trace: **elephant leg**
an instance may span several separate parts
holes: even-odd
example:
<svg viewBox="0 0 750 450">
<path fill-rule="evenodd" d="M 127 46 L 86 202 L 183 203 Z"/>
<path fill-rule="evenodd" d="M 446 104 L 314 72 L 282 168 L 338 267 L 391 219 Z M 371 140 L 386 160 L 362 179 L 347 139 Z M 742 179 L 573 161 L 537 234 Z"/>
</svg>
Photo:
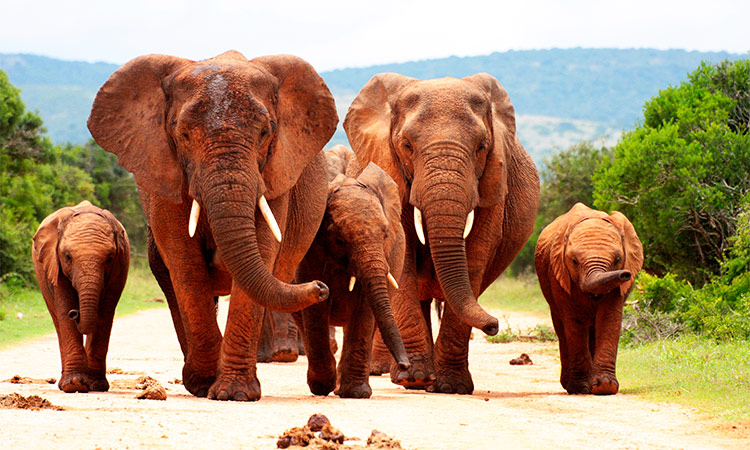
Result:
<svg viewBox="0 0 750 450">
<path fill-rule="evenodd" d="M 257 354 L 257 362 L 262 363 L 267 363 L 272 361 L 273 349 L 272 347 L 274 335 L 274 326 L 273 317 L 270 310 L 265 309 L 263 315 L 263 319 Z"/>
<path fill-rule="evenodd" d="M 276 362 L 293 362 L 298 359 L 297 346 L 297 330 L 294 324 L 291 314 L 279 312 L 271 311 L 273 318 L 275 327 L 274 328 L 272 360 Z"/>
<path fill-rule="evenodd" d="M 474 387 L 471 375 L 468 368 L 468 355 L 471 327 L 463 322 L 455 313 L 450 304 L 445 303 L 445 308 L 434 350 L 435 356 L 435 364 L 437 375 L 435 382 L 426 389 L 430 392 L 468 394 L 472 394 Z"/>
<path fill-rule="evenodd" d="M 179 307 L 169 272 L 155 244 L 151 228 L 147 226 L 148 257 L 149 265 L 152 272 L 166 298 L 170 311 L 173 323 L 184 358 L 187 359 L 187 340 Z"/>
<path fill-rule="evenodd" d="M 75 304 L 74 298 L 75 294 L 59 286 L 55 288 L 54 301 L 47 303 L 55 324 L 61 357 L 62 371 L 58 385 L 59 389 L 67 393 L 89 391 L 88 380 L 88 367 L 87 356 L 83 344 L 83 337 L 77 328 L 75 321 L 69 319 L 67 315 L 71 305 Z M 52 305 L 55 301 L 57 305 Z"/>
<path fill-rule="evenodd" d="M 592 362 L 589 347 L 589 330 L 590 326 L 587 320 L 582 321 L 567 317 L 564 322 L 565 336 L 565 341 L 567 345 L 567 357 L 568 361 L 567 376 L 563 374 L 567 382 L 566 391 L 570 394 L 586 394 L 590 393 L 590 379 L 592 366 Z"/>
<path fill-rule="evenodd" d="M 592 393 L 598 395 L 609 395 L 616 394 L 619 389 L 619 383 L 616 376 L 616 359 L 622 319 L 622 306 L 624 298 L 617 300 L 614 305 L 603 304 L 598 308 L 595 321 L 594 334 L 595 342 L 591 375 L 589 379 Z"/>
<path fill-rule="evenodd" d="M 208 398 L 218 400 L 257 401 L 261 395 L 260 383 L 257 377 L 256 355 L 263 318 L 263 308 L 251 300 L 238 284 L 233 283 L 231 292 L 227 323 L 221 347 L 221 357 L 217 376 L 215 381 L 208 391 Z"/>
<path fill-rule="evenodd" d="M 303 338 L 308 360 L 307 383 L 312 394 L 326 396 L 336 388 L 336 362 L 330 346 L 329 337 L 329 321 L 331 298 L 325 301 L 311 306 L 302 311 L 304 333 Z"/>
<path fill-rule="evenodd" d="M 561 373 L 560 382 L 563 388 L 567 390 L 571 378 L 569 357 L 568 350 L 568 346 L 564 324 L 557 312 L 556 307 L 552 304 L 550 304 L 552 321 L 559 343 L 559 350 L 561 366 Z"/>
<path fill-rule="evenodd" d="M 114 298 L 103 298 L 100 304 L 99 315 L 96 328 L 94 333 L 86 338 L 86 342 L 85 347 L 88 360 L 88 373 L 90 380 L 89 387 L 91 391 L 106 392 L 109 388 L 109 384 L 106 378 L 106 357 L 111 334 L 111 330 L 115 311 L 115 307 L 119 299 L 119 294 Z"/>
<path fill-rule="evenodd" d="M 338 368 L 338 385 L 335 393 L 343 398 L 370 398 L 372 390 L 369 384 L 369 371 L 368 364 L 371 354 L 373 332 L 375 327 L 375 321 L 373 313 L 365 299 L 360 299 L 344 329 L 344 338 L 341 356 Z"/>
</svg>

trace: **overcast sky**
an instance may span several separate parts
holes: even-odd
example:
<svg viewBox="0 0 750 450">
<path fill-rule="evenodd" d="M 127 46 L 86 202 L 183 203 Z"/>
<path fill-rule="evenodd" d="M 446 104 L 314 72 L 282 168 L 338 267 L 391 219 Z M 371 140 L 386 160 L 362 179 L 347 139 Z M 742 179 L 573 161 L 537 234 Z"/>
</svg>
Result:
<svg viewBox="0 0 750 450">
<path fill-rule="evenodd" d="M 250 58 L 267 54 L 290 53 L 303 57 L 321 71 L 338 68 L 442 57 L 479 55 L 499 51 L 550 48 L 593 47 L 680 49 L 742 53 L 750 52 L 750 0 L 567 0 L 485 1 L 455 0 L 449 1 L 371 0 L 279 0 L 262 2 L 255 0 L 131 0 L 125 1 L 93 0 L 13 0 L 0 7 L 3 17 L 0 27 L 0 53 L 32 53 L 70 60 L 103 61 L 121 64 L 142 54 L 161 53 L 193 59 L 209 58 L 230 49 L 238 50 Z"/>
</svg>

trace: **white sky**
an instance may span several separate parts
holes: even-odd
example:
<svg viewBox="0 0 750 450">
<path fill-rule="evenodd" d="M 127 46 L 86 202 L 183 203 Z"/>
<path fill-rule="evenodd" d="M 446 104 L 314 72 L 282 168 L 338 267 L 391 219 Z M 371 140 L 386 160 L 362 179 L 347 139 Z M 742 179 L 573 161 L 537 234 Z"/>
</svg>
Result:
<svg viewBox="0 0 750 450">
<path fill-rule="evenodd" d="M 3 17 L 0 26 L 0 53 L 31 53 L 71 60 L 103 61 L 121 64 L 142 54 L 161 53 L 193 59 L 209 58 L 230 49 L 238 50 L 250 58 L 268 54 L 291 53 L 308 60 L 320 71 L 356 66 L 442 57 L 479 55 L 499 51 L 550 48 L 593 47 L 680 49 L 708 51 L 727 51 L 746 54 L 750 51 L 750 0 L 571 0 L 563 1 L 541 0 L 496 1 L 352 0 L 133 0 L 122 1 L 100 0 L 11 0 L 0 7 Z"/>
</svg>

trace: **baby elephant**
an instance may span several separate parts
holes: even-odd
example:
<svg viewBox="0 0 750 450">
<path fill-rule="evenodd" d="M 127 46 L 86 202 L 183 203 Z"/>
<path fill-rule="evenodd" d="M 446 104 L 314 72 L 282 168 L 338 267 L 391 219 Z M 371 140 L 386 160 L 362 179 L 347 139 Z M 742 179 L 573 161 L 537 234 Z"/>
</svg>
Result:
<svg viewBox="0 0 750 450">
<path fill-rule="evenodd" d="M 372 392 L 368 381 L 372 339 L 376 322 L 387 346 L 398 364 L 405 370 L 409 367 L 409 361 L 391 309 L 390 297 L 395 291 L 402 268 L 405 248 L 400 216 L 401 209 L 397 186 L 386 173 L 374 164 L 369 164 L 356 179 L 339 173 L 329 184 L 327 207 L 323 221 L 311 247 L 298 268 L 297 279 L 301 281 L 320 279 L 329 286 L 330 294 L 327 300 L 304 309 L 301 313 L 304 343 L 308 361 L 307 381 L 312 394 L 325 395 L 333 391 L 342 398 L 369 398 Z M 329 340 L 329 325 L 344 326 L 344 337 L 337 384 L 336 363 Z M 331 178 L 331 160 L 341 156 L 326 150 Z"/>
<path fill-rule="evenodd" d="M 98 208 L 86 200 L 73 207 L 65 207 L 53 213 L 43 220 L 34 236 L 32 254 L 37 280 L 57 331 L 62 364 L 62 373 L 58 386 L 65 392 L 107 391 L 110 387 L 106 377 L 106 358 L 115 308 L 125 284 L 129 266 L 129 243 L 125 229 L 109 211 Z M 83 334 L 86 338 L 84 349 Z"/>
<path fill-rule="evenodd" d="M 536 247 L 535 265 L 542 291 L 550 307 L 554 327 L 558 337 L 562 370 L 560 382 L 569 394 L 589 394 L 607 395 L 617 393 L 619 386 L 615 372 L 617 350 L 621 326 L 623 305 L 633 286 L 635 277 L 642 267 L 643 257 L 642 245 L 632 225 L 624 215 L 616 211 L 609 215 L 578 203 L 570 211 L 556 219 L 542 231 Z"/>
</svg>

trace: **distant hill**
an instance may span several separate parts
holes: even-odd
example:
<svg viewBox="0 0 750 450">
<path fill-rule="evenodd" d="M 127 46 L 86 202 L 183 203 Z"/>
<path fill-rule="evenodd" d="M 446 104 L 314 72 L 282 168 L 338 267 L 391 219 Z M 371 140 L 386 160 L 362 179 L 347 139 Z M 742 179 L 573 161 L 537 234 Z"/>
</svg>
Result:
<svg viewBox="0 0 750 450">
<path fill-rule="evenodd" d="M 604 137 L 609 144 L 616 140 L 621 130 L 632 128 L 641 115 L 643 104 L 665 87 L 678 84 L 703 61 L 717 62 L 747 56 L 720 52 L 690 52 L 682 50 L 624 49 L 583 49 L 579 48 L 501 52 L 484 56 L 456 57 L 330 71 L 321 73 L 334 94 L 342 121 L 350 102 L 365 83 L 377 72 L 395 72 L 422 79 L 450 76 L 461 77 L 480 72 L 488 72 L 497 78 L 509 93 L 518 115 L 518 127 L 521 140 L 537 162 L 547 153 L 556 148 L 564 148 L 580 139 L 597 140 Z M 35 55 L 17 54 L 0 54 L 0 69 L 5 70 L 13 84 L 22 89 L 22 97 L 28 108 L 39 111 L 53 141 L 81 143 L 90 138 L 86 123 L 91 104 L 98 89 L 118 66 L 114 64 L 65 61 Z M 340 128 L 331 143 L 347 143 L 343 132 Z"/>
</svg>

